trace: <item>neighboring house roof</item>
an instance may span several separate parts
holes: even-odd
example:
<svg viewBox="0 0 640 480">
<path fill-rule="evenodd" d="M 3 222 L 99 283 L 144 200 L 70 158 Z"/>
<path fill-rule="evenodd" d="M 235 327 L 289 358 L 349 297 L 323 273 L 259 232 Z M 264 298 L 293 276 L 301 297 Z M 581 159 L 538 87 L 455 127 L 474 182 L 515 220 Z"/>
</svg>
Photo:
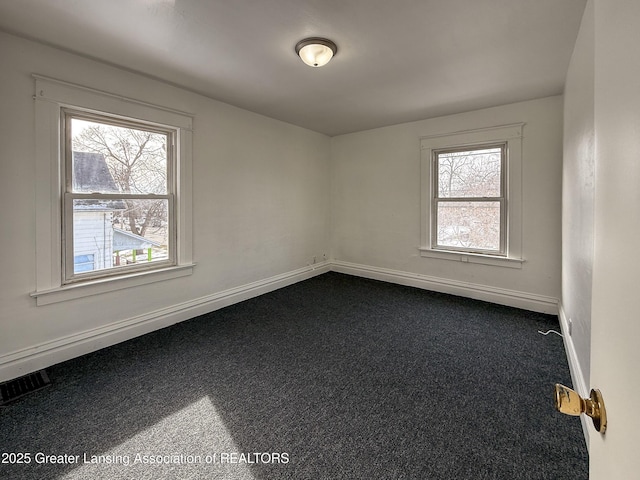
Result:
<svg viewBox="0 0 640 480">
<path fill-rule="evenodd" d="M 99 153 L 85 152 L 81 152 L 73 151 L 73 191 L 78 192 L 118 193 L 119 190 L 109 170 L 103 155 Z"/>
<path fill-rule="evenodd" d="M 125 231 L 113 228 L 113 235 L 112 246 L 114 251 L 124 250 L 143 249 L 151 248 L 153 246 L 161 246 L 161 244 L 130 232 Z"/>
<path fill-rule="evenodd" d="M 73 191 L 81 193 L 119 193 L 118 187 L 113 177 L 110 172 L 103 154 L 90 152 L 79 152 L 73 151 Z M 76 200 L 74 203 L 74 210 L 98 210 L 102 211 L 121 210 L 127 208 L 122 200 L 101 200 L 93 199 L 91 200 Z"/>
</svg>

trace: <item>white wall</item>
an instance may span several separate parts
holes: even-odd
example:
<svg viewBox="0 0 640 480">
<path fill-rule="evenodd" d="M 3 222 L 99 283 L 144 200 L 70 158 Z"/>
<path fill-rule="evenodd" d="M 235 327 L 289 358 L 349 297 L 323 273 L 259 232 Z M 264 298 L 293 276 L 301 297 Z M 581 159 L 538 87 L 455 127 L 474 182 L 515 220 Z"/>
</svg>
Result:
<svg viewBox="0 0 640 480">
<path fill-rule="evenodd" d="M 330 139 L 323 135 L 257 115 L 154 80 L 0 32 L 0 145 L 1 244 L 0 299 L 0 381 L 153 329 L 269 289 L 315 274 L 307 265 L 329 253 L 329 173 Z M 194 114 L 193 175 L 194 272 L 191 276 L 40 307 L 29 294 L 35 290 L 35 194 L 34 85 L 32 72 Z"/>
<path fill-rule="evenodd" d="M 563 200 L 563 250 L 561 318 L 575 386 L 582 395 L 586 395 L 590 369 L 591 311 L 594 245 L 595 138 L 594 125 L 594 20 L 593 5 L 590 1 L 586 7 L 568 71 L 565 88 L 564 119 Z"/>
<path fill-rule="evenodd" d="M 542 311 L 557 312 L 556 302 L 560 294 L 561 247 L 562 110 L 562 97 L 552 97 L 382 128 L 332 138 L 331 176 L 332 200 L 332 254 L 335 261 L 348 263 L 344 271 L 360 271 L 370 276 L 484 299 Z M 521 269 L 516 269 L 421 257 L 418 250 L 420 243 L 420 137 L 509 124 L 524 122 L 522 182 L 523 256 L 526 260 Z"/>
</svg>

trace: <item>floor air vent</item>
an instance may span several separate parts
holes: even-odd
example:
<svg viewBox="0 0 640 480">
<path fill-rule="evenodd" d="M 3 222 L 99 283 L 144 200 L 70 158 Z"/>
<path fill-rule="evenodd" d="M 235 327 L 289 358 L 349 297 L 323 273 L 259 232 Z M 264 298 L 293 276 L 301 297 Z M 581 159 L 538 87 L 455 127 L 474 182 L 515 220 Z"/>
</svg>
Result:
<svg viewBox="0 0 640 480">
<path fill-rule="evenodd" d="M 51 383 L 44 369 L 31 374 L 6 382 L 0 383 L 0 406 L 3 406 L 25 395 L 45 387 Z"/>
</svg>

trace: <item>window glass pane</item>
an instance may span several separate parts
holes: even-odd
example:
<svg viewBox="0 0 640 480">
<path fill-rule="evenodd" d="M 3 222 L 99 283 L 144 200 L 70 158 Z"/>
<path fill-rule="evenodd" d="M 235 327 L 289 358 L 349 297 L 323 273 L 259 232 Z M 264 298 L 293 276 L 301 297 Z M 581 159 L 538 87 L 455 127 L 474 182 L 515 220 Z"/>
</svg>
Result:
<svg viewBox="0 0 640 480">
<path fill-rule="evenodd" d="M 167 194 L 167 134 L 122 127 L 75 118 L 71 118 L 72 174 L 72 192 L 77 193 L 109 193 L 148 194 Z"/>
<path fill-rule="evenodd" d="M 169 229 L 168 224 L 169 201 L 165 199 L 114 199 L 73 200 L 73 237 L 74 273 L 115 268 L 122 266 L 162 261 L 168 260 Z M 88 266 L 88 258 L 92 258 L 91 267 Z"/>
<path fill-rule="evenodd" d="M 440 201 L 437 207 L 437 247 L 454 247 L 475 250 L 500 251 L 500 202 L 454 202 Z"/>
<path fill-rule="evenodd" d="M 94 259 L 94 255 L 76 255 L 74 258 L 74 273 L 79 273 L 83 272 L 92 271 L 95 269 Z"/>
<path fill-rule="evenodd" d="M 463 197 L 501 197 L 501 162 L 502 150 L 499 146 L 491 148 L 477 149 L 467 151 L 443 152 L 437 153 L 438 185 L 438 196 L 442 198 Z"/>
</svg>

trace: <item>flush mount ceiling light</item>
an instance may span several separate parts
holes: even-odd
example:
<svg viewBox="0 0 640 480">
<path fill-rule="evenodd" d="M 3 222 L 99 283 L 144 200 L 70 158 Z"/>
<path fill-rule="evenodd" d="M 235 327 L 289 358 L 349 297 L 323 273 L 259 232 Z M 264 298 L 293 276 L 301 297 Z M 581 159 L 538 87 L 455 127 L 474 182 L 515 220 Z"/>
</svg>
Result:
<svg viewBox="0 0 640 480">
<path fill-rule="evenodd" d="M 320 67 L 327 64 L 336 53 L 337 51 L 337 47 L 335 43 L 328 39 L 316 37 L 304 39 L 297 43 L 295 50 L 305 64 L 314 67 Z"/>
</svg>

